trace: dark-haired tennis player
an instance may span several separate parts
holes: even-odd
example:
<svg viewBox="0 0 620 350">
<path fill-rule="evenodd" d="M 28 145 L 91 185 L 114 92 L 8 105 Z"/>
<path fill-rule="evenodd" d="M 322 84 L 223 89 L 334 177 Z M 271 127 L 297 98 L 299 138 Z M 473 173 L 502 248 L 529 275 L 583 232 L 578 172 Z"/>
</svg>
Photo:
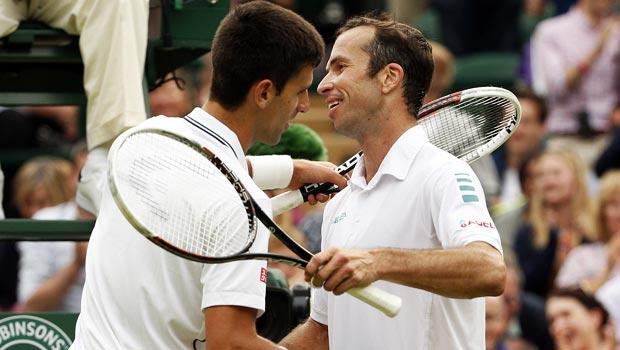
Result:
<svg viewBox="0 0 620 350">
<path fill-rule="evenodd" d="M 249 261 L 207 265 L 180 258 L 158 247 L 139 234 L 123 217 L 106 185 L 99 215 L 90 241 L 86 262 L 86 279 L 73 349 L 258 349 L 262 350 L 279 348 L 270 341 L 257 335 L 255 324 L 256 317 L 265 309 L 266 263 L 262 261 Z M 251 178 L 244 153 L 257 141 L 270 144 L 277 143 L 287 124 L 299 112 L 306 112 L 309 107 L 308 89 L 312 81 L 312 70 L 322 59 L 324 48 L 323 40 L 312 25 L 291 11 L 264 1 L 255 1 L 238 6 L 222 21 L 213 41 L 213 80 L 209 102 L 183 118 L 153 117 L 136 128 L 160 128 L 174 132 L 196 141 L 209 148 L 237 174 L 253 197 L 269 212 L 270 202 L 258 185 L 267 188 L 298 187 L 305 183 L 330 181 L 344 187 L 347 180 L 324 165 L 307 161 L 293 161 L 285 156 L 265 161 L 260 158 L 251 160 Z M 263 226 L 250 251 L 266 252 L 269 234 Z"/>
<path fill-rule="evenodd" d="M 499 235 L 488 212 L 479 180 L 468 164 L 430 144 L 423 130 L 416 126 L 416 117 L 430 82 L 433 70 L 431 46 L 419 31 L 383 15 L 351 18 L 339 30 L 327 67 L 328 73 L 318 87 L 319 93 L 325 96 L 330 118 L 338 131 L 359 141 L 365 156 L 353 171 L 348 187 L 335 196 L 325 208 L 322 230 L 322 251 L 311 260 L 306 269 L 306 280 L 325 288 L 315 290 L 309 320 L 284 339 L 281 344 L 295 350 L 318 349 L 356 350 L 362 349 L 477 350 L 485 348 L 485 317 L 483 296 L 501 294 L 504 287 L 505 271 Z M 390 319 L 343 293 L 350 288 L 371 283 L 403 299 L 400 315 Z"/>
</svg>

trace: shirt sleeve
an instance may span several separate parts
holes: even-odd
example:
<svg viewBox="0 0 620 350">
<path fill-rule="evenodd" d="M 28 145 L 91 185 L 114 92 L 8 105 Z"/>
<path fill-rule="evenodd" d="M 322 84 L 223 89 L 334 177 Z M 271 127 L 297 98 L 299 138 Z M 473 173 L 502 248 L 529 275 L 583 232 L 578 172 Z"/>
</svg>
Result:
<svg viewBox="0 0 620 350">
<path fill-rule="evenodd" d="M 328 296 L 328 292 L 321 288 L 313 288 L 311 296 L 311 310 L 310 317 L 314 320 L 322 324 L 328 324 L 328 309 L 327 304 Z"/>
<path fill-rule="evenodd" d="M 427 187 L 431 192 L 430 196 L 432 203 L 431 209 L 437 236 L 443 247 L 448 248 L 462 247 L 476 241 L 486 242 L 502 252 L 500 237 L 487 208 L 484 193 L 479 180 L 469 165 L 458 160 L 438 168 L 437 175 L 432 177 L 433 184 Z"/>
<path fill-rule="evenodd" d="M 202 268 L 201 281 L 203 287 L 202 308 L 223 305 L 232 305 L 248 307 L 259 310 L 259 316 L 265 309 L 265 305 L 267 274 L 267 265 L 265 260 L 245 260 L 218 264 L 204 264 Z M 267 251 L 270 233 L 263 225 L 259 225 L 257 236 L 249 249 L 250 253 L 263 253 Z M 255 196 L 258 205 L 265 206 L 270 200 L 265 196 L 261 198 Z"/>
</svg>

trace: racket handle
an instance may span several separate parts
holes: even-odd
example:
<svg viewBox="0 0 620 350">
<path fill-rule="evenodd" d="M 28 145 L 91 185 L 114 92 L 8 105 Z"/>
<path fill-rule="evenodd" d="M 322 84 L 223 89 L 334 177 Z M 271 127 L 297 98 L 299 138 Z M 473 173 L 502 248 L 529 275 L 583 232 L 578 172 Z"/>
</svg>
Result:
<svg viewBox="0 0 620 350">
<path fill-rule="evenodd" d="M 277 216 L 294 208 L 304 203 L 304 199 L 302 194 L 298 189 L 293 191 L 289 191 L 278 195 L 271 198 L 272 207 L 273 211 L 273 217 Z"/>
<path fill-rule="evenodd" d="M 347 293 L 383 312 L 383 313 L 392 318 L 396 316 L 400 311 L 402 303 L 402 299 L 375 286 L 371 285 L 364 287 L 360 287 L 349 289 Z"/>
</svg>

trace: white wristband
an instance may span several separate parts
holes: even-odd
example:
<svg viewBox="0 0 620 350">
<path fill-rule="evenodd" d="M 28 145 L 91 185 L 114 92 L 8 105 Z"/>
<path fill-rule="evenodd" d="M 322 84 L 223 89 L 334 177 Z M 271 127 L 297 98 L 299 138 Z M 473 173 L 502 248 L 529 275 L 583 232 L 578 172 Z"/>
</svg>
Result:
<svg viewBox="0 0 620 350">
<path fill-rule="evenodd" d="M 286 188 L 289 184 L 292 178 L 294 168 L 292 158 L 287 155 L 268 155 L 264 156 L 247 156 L 246 159 L 251 163 L 252 171 L 252 178 L 259 188 L 266 190 Z"/>
</svg>

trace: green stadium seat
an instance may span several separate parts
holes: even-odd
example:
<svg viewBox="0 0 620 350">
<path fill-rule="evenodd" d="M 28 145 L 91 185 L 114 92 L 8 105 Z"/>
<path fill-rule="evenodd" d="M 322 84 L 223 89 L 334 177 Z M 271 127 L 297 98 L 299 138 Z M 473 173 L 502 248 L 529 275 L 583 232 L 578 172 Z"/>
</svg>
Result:
<svg viewBox="0 0 620 350">
<path fill-rule="evenodd" d="M 457 91 L 469 88 L 483 86 L 493 86 L 502 87 L 508 89 L 514 89 L 517 79 L 517 74 L 520 58 L 518 53 L 496 52 L 484 52 L 460 57 L 455 60 L 455 78 L 452 86 L 451 91 Z"/>
</svg>

